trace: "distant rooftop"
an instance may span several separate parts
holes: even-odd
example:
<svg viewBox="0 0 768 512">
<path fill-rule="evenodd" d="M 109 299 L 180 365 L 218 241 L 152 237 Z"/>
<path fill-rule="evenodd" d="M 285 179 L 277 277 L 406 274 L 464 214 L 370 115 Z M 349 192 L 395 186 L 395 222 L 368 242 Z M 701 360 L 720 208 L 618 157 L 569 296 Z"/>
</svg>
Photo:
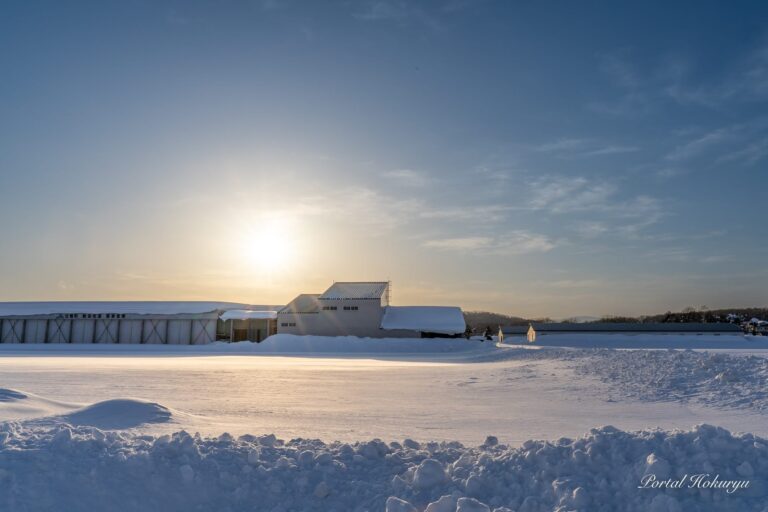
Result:
<svg viewBox="0 0 768 512">
<path fill-rule="evenodd" d="M 456 307 L 430 306 L 387 306 L 381 322 L 381 328 L 385 330 L 410 330 L 424 332 L 448 334 L 459 334 L 464 332 L 466 328 L 464 317 L 460 308 Z"/>
<path fill-rule="evenodd" d="M 323 294 L 319 296 L 319 300 L 344 300 L 367 299 L 381 299 L 388 287 L 389 282 L 335 282 L 332 286 L 327 289 Z"/>
<path fill-rule="evenodd" d="M 271 310 L 243 310 L 235 309 L 233 310 L 228 310 L 220 315 L 220 319 L 224 321 L 231 320 L 262 320 L 277 319 L 277 311 Z"/>
<path fill-rule="evenodd" d="M 258 309 L 260 306 L 250 306 L 246 304 L 226 302 L 180 301 L 55 301 L 51 302 L 0 302 L 0 317 L 42 315 L 75 314 L 110 314 L 153 315 L 196 314 L 209 313 L 234 309 Z"/>
</svg>

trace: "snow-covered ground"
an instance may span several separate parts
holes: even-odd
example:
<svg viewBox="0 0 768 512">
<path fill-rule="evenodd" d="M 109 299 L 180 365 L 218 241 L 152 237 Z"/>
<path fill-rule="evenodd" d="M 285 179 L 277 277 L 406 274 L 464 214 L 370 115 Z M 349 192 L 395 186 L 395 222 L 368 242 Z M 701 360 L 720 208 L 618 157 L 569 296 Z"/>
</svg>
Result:
<svg viewBox="0 0 768 512">
<path fill-rule="evenodd" d="M 277 336 L 261 344 L 221 344 L 191 347 L 96 345 L 0 345 L 0 437 L 0 510 L 70 510 L 112 509 L 117 510 L 385 510 L 469 511 L 486 509 L 468 498 L 520 511 L 561 510 L 760 510 L 768 500 L 768 455 L 765 441 L 751 436 L 768 436 L 767 346 L 762 340 L 724 337 L 717 340 L 719 352 L 503 346 L 466 340 L 368 340 Z M 735 491 L 691 489 L 636 489 L 649 467 L 660 477 L 710 473 L 722 479 L 749 479 L 751 487 Z M 693 427 L 704 422 L 751 435 L 733 435 L 714 427 Z M 601 340 L 622 346 L 627 340 Z M 203 435 L 178 434 L 181 429 Z"/>
</svg>

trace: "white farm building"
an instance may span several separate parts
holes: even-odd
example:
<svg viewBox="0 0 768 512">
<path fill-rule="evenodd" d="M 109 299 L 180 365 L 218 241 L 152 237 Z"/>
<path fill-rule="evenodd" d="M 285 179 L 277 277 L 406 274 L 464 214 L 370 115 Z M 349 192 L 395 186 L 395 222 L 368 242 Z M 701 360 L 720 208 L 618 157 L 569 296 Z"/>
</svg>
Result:
<svg viewBox="0 0 768 512">
<path fill-rule="evenodd" d="M 457 307 L 431 306 L 393 306 L 389 304 L 390 282 L 336 282 L 321 294 L 301 294 L 279 311 L 277 317 L 279 333 L 305 335 L 379 337 L 448 337 L 463 334 L 466 328 L 462 310 Z"/>
<path fill-rule="evenodd" d="M 322 294 L 301 294 L 284 307 L 260 306 L 226 302 L 10 302 L 0 303 L 0 343 L 87 343 L 110 344 L 165 344 L 196 345 L 219 341 L 261 341 L 278 332 L 302 335 L 381 337 L 453 336 L 465 331 L 464 317 L 459 307 L 389 306 L 389 282 L 337 282 Z"/>
</svg>

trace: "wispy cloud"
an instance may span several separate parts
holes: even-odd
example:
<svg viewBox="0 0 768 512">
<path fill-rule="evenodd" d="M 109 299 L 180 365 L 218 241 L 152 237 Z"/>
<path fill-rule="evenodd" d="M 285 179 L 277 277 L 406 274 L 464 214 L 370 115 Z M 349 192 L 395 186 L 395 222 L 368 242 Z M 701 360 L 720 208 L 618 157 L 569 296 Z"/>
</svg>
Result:
<svg viewBox="0 0 768 512">
<path fill-rule="evenodd" d="M 567 279 L 561 280 L 547 282 L 546 285 L 553 288 L 564 289 L 569 289 L 592 288 L 605 286 L 607 284 L 604 280 L 594 279 Z"/>
<path fill-rule="evenodd" d="M 447 251 L 462 252 L 470 252 L 483 255 L 522 255 L 520 254 L 547 252 L 555 248 L 557 244 L 554 240 L 545 235 L 533 233 L 523 230 L 514 230 L 497 236 L 480 236 L 448 238 L 428 240 L 423 243 L 424 247 Z"/>
<path fill-rule="evenodd" d="M 401 185 L 412 187 L 420 187 L 426 185 L 428 181 L 427 175 L 423 172 L 407 169 L 396 169 L 398 170 L 387 171 L 381 174 L 382 176 Z"/>
<path fill-rule="evenodd" d="M 557 152 L 566 151 L 583 150 L 592 142 L 588 139 L 580 138 L 561 138 L 554 141 L 548 142 L 535 147 L 535 150 L 541 152 Z"/>
<path fill-rule="evenodd" d="M 639 148 L 634 146 L 611 145 L 589 151 L 583 153 L 583 156 L 593 156 L 608 155 L 635 152 L 639 151 Z"/>
<path fill-rule="evenodd" d="M 716 108 L 720 108 L 729 103 L 736 102 L 762 101 L 768 97 L 768 44 L 756 48 L 740 59 L 734 59 L 730 68 L 717 76 L 717 80 L 703 83 L 688 78 L 694 65 L 680 66 L 679 72 L 674 75 L 665 90 L 669 97 L 682 104 L 693 104 Z"/>
<path fill-rule="evenodd" d="M 372 0 L 361 3 L 354 14 L 357 19 L 365 21 L 377 22 L 388 21 L 403 25 L 414 23 L 426 26 L 434 30 L 438 30 L 443 28 L 443 23 L 437 13 L 427 10 L 424 4 L 402 0 Z"/>
<path fill-rule="evenodd" d="M 419 212 L 418 217 L 426 219 L 465 220 L 480 220 L 486 222 L 497 222 L 506 218 L 509 212 L 513 211 L 517 209 L 511 206 L 496 204 L 491 204 L 471 205 L 459 206 L 439 206 L 430 208 L 426 208 Z"/>
<path fill-rule="evenodd" d="M 655 174 L 658 178 L 664 179 L 662 180 L 671 179 L 686 174 L 687 172 L 686 170 L 676 167 L 667 167 L 657 170 Z"/>
<path fill-rule="evenodd" d="M 588 157 L 626 153 L 639 151 L 638 147 L 634 146 L 605 143 L 599 140 L 580 138 L 561 138 L 556 140 L 539 145 L 534 148 L 535 151 L 543 153 L 553 153 L 563 156 Z"/>
<path fill-rule="evenodd" d="M 528 203 L 532 209 L 545 209 L 553 213 L 564 213 L 576 211 L 603 210 L 607 207 L 609 198 L 616 192 L 616 187 L 606 182 L 594 182 L 582 177 L 569 177 L 556 176 L 537 179 L 532 182 Z"/>
<path fill-rule="evenodd" d="M 679 145 L 666 155 L 665 159 L 671 161 L 677 161 L 686 160 L 698 156 L 712 148 L 732 138 L 739 127 L 729 127 L 725 128 L 720 128 L 709 132 L 683 144 Z"/>
<path fill-rule="evenodd" d="M 718 159 L 718 163 L 729 162 L 737 162 L 749 165 L 753 165 L 762 160 L 768 155 L 768 137 L 766 137 L 751 143 L 745 147 L 726 154 L 722 156 Z"/>
<path fill-rule="evenodd" d="M 628 117 L 634 117 L 647 113 L 652 108 L 654 92 L 653 88 L 649 87 L 649 77 L 636 67 L 631 58 L 633 53 L 628 49 L 624 48 L 600 56 L 600 70 L 619 91 L 617 97 L 610 99 L 601 99 L 588 104 L 588 109 L 601 113 L 613 116 Z"/>
<path fill-rule="evenodd" d="M 565 215 L 578 216 L 571 225 L 572 231 L 582 239 L 594 239 L 605 236 L 617 236 L 634 239 L 640 237 L 645 229 L 657 223 L 666 215 L 661 201 L 654 197 L 643 194 L 622 198 L 616 185 L 602 180 L 591 180 L 581 177 L 548 176 L 530 182 L 529 198 L 527 207 L 535 211 L 541 211 L 551 215 Z"/>
<path fill-rule="evenodd" d="M 575 229 L 576 233 L 585 238 L 591 239 L 596 238 L 610 231 L 610 227 L 605 222 L 593 221 L 587 221 L 583 222 L 576 223 Z"/>
</svg>

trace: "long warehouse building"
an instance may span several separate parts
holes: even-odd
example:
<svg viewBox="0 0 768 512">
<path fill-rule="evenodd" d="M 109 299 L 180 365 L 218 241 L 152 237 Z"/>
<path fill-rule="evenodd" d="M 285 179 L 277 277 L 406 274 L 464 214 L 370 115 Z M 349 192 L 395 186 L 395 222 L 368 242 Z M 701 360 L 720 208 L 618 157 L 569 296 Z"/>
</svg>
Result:
<svg viewBox="0 0 768 512">
<path fill-rule="evenodd" d="M 276 308 L 224 302 L 154 302 L 14 302 L 0 303 L 0 343 L 105 343 L 136 344 L 170 344 L 193 345 L 209 343 L 216 340 L 237 341 L 247 340 L 260 341 L 277 331 Z"/>
</svg>

